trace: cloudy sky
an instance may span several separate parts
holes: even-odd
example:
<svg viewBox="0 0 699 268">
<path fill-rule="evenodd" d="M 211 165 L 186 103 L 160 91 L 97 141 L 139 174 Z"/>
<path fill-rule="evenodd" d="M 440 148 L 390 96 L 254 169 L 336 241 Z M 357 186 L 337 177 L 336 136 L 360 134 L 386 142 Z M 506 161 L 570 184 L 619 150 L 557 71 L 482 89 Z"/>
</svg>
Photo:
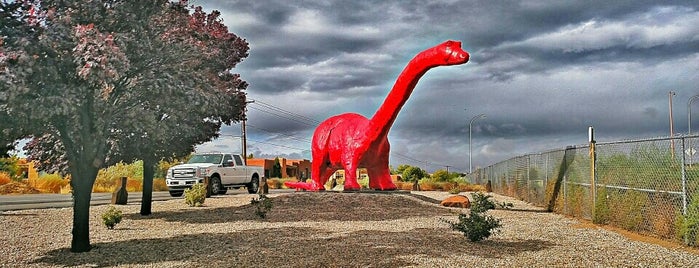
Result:
<svg viewBox="0 0 699 268">
<path fill-rule="evenodd" d="M 248 152 L 263 157 L 310 158 L 310 141 L 315 125 L 333 115 L 354 111 L 370 118 L 383 101 L 398 75 L 413 56 L 423 50 L 450 39 L 462 41 L 462 48 L 471 54 L 471 61 L 464 65 L 434 68 L 424 76 L 401 111 L 389 134 L 392 165 L 411 164 L 432 171 L 450 166 L 450 171 L 468 172 L 469 166 L 469 122 L 475 115 L 486 114 L 472 124 L 472 167 L 485 166 L 514 156 L 587 143 L 587 126 L 594 126 L 597 141 L 608 141 L 669 136 L 669 90 L 677 93 L 672 97 L 675 132 L 687 134 L 687 99 L 699 93 L 699 3 L 691 1 L 620 1 L 271 1 L 200 0 L 191 2 L 208 10 L 219 10 L 230 30 L 250 43 L 250 55 L 235 69 L 250 85 L 247 91 L 249 99 L 256 101 L 248 106 Z M 240 152 L 240 125 L 224 128 L 221 138 L 198 147 L 200 151 L 214 150 Z M 699 131 L 699 114 L 693 123 Z"/>
</svg>

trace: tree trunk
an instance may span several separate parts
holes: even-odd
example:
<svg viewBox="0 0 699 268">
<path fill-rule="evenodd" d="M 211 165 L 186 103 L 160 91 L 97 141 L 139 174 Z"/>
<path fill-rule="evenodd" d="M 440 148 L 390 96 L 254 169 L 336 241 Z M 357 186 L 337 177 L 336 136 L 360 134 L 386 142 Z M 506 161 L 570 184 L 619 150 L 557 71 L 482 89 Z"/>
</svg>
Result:
<svg viewBox="0 0 699 268">
<path fill-rule="evenodd" d="M 73 189 L 73 197 L 74 201 L 73 210 L 73 223 L 71 249 L 72 252 L 86 252 L 91 250 L 89 231 L 89 224 L 90 204 L 92 189 L 96 174 L 96 168 L 86 167 L 89 169 L 95 169 L 95 172 L 81 172 L 78 174 L 71 174 L 72 177 L 71 182 Z"/>
<path fill-rule="evenodd" d="M 143 180 L 142 199 L 140 215 L 151 215 L 152 196 L 153 188 L 153 180 L 155 169 L 155 162 L 151 159 L 143 159 Z"/>
</svg>

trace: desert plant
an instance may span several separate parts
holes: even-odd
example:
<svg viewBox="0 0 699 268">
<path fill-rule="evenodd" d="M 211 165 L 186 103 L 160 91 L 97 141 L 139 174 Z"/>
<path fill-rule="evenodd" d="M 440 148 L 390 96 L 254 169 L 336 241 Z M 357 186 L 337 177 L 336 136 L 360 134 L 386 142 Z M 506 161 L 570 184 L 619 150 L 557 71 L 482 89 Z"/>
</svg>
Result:
<svg viewBox="0 0 699 268">
<path fill-rule="evenodd" d="M 502 202 L 497 204 L 500 208 L 505 209 L 510 209 L 514 207 L 513 203 L 509 202 Z"/>
<path fill-rule="evenodd" d="M 471 195 L 473 200 L 471 204 L 471 210 L 472 212 L 481 213 L 491 209 L 495 209 L 496 205 L 495 204 L 492 200 L 488 200 L 493 196 L 489 195 L 486 195 L 480 192 L 476 192 Z"/>
<path fill-rule="evenodd" d="M 446 220 L 442 220 L 449 224 L 453 230 L 456 230 L 461 232 L 472 242 L 480 241 L 489 237 L 498 231 L 497 228 L 501 228 L 500 220 L 488 215 L 471 210 L 470 214 L 459 214 L 459 222 L 451 222 Z"/>
<path fill-rule="evenodd" d="M 153 181 L 153 191 L 168 191 L 168 190 L 165 179 L 161 178 L 155 178 Z"/>
<path fill-rule="evenodd" d="M 458 188 L 460 187 L 456 187 L 451 189 L 448 191 L 450 194 L 458 194 L 462 191 Z"/>
<path fill-rule="evenodd" d="M 267 184 L 269 188 L 270 189 L 282 189 L 284 185 L 282 179 L 274 178 L 269 178 L 271 179 L 267 179 Z"/>
<path fill-rule="evenodd" d="M 42 174 L 39 178 L 32 182 L 31 181 L 29 185 L 43 192 L 54 193 L 60 193 L 62 188 L 69 184 L 69 181 L 63 178 L 57 173 L 51 174 Z"/>
<path fill-rule="evenodd" d="M 259 198 L 252 198 L 250 202 L 252 203 L 250 204 L 256 207 L 256 215 L 260 217 L 261 219 L 265 219 L 266 218 L 266 214 L 270 211 L 273 206 L 271 199 L 267 197 L 267 196 L 263 194 L 259 194 Z"/>
<path fill-rule="evenodd" d="M 113 206 L 109 206 L 109 207 L 106 212 L 105 212 L 101 215 L 104 225 L 109 229 L 114 229 L 115 225 L 121 222 L 122 218 L 122 211 Z"/>
<path fill-rule="evenodd" d="M 200 183 L 196 183 L 189 189 L 184 189 L 184 195 L 185 203 L 192 207 L 198 207 L 203 205 L 206 197 L 206 193 L 207 189 L 205 184 Z"/>
<path fill-rule="evenodd" d="M 598 224 L 607 224 L 609 221 L 611 212 L 609 207 L 608 200 L 608 191 L 606 187 L 602 187 L 597 190 L 595 204 L 594 212 L 593 223 Z"/>
<path fill-rule="evenodd" d="M 11 182 L 12 180 L 10 176 L 7 172 L 0 171 L 0 185 L 3 185 Z"/>
<path fill-rule="evenodd" d="M 687 245 L 691 246 L 695 246 L 699 245 L 699 195 L 695 195 L 692 199 L 692 201 L 688 207 L 686 215 L 680 214 L 676 222 L 677 228 L 677 236 Z"/>
</svg>

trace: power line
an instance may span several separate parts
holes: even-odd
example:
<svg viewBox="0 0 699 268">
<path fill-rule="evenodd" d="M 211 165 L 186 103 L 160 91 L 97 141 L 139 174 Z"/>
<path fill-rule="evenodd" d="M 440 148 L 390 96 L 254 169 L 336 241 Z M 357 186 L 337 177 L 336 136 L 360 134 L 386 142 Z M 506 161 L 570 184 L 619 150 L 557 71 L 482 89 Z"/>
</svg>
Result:
<svg viewBox="0 0 699 268">
<path fill-rule="evenodd" d="M 417 159 L 395 152 L 391 152 L 392 155 L 396 156 L 405 160 L 410 160 L 408 161 L 416 162 L 422 164 L 431 166 L 446 167 L 455 167 L 451 165 L 441 164 L 431 162 Z M 462 170 L 458 169 L 456 170 L 460 171 Z"/>
<path fill-rule="evenodd" d="M 289 111 L 267 103 L 259 100 L 255 100 L 254 104 L 260 107 L 250 106 L 249 108 L 256 110 L 276 116 L 282 118 L 290 120 L 310 126 L 314 126 L 319 125 L 320 121 L 298 114 Z"/>
<path fill-rule="evenodd" d="M 273 143 L 262 141 L 255 140 L 249 139 L 248 140 L 253 142 L 256 143 L 260 143 L 274 146 L 286 148 L 291 149 L 302 150 L 308 150 L 306 147 L 306 149 L 294 147 L 283 145 L 281 145 Z"/>
<path fill-rule="evenodd" d="M 286 119 L 293 121 L 309 126 L 316 126 L 306 121 L 304 121 L 294 118 L 286 116 L 282 114 L 276 113 L 274 111 L 270 111 L 262 109 L 255 107 L 248 107 L 248 108 L 276 116 L 281 118 Z"/>
<path fill-rule="evenodd" d="M 285 136 L 291 139 L 307 143 L 311 144 L 310 143 L 312 142 L 310 140 L 292 135 L 284 133 L 278 132 L 273 131 L 265 129 L 248 124 L 247 125 L 248 127 L 262 131 L 273 134 Z"/>
</svg>

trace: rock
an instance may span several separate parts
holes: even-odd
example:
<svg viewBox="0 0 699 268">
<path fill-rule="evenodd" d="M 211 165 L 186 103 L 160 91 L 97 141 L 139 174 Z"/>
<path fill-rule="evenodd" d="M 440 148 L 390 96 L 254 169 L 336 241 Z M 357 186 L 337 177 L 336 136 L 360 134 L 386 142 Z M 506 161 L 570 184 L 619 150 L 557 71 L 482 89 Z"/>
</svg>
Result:
<svg viewBox="0 0 699 268">
<path fill-rule="evenodd" d="M 468 198 L 464 196 L 460 195 L 456 195 L 447 198 L 440 203 L 440 205 L 448 207 L 470 208 L 470 202 Z"/>
</svg>

